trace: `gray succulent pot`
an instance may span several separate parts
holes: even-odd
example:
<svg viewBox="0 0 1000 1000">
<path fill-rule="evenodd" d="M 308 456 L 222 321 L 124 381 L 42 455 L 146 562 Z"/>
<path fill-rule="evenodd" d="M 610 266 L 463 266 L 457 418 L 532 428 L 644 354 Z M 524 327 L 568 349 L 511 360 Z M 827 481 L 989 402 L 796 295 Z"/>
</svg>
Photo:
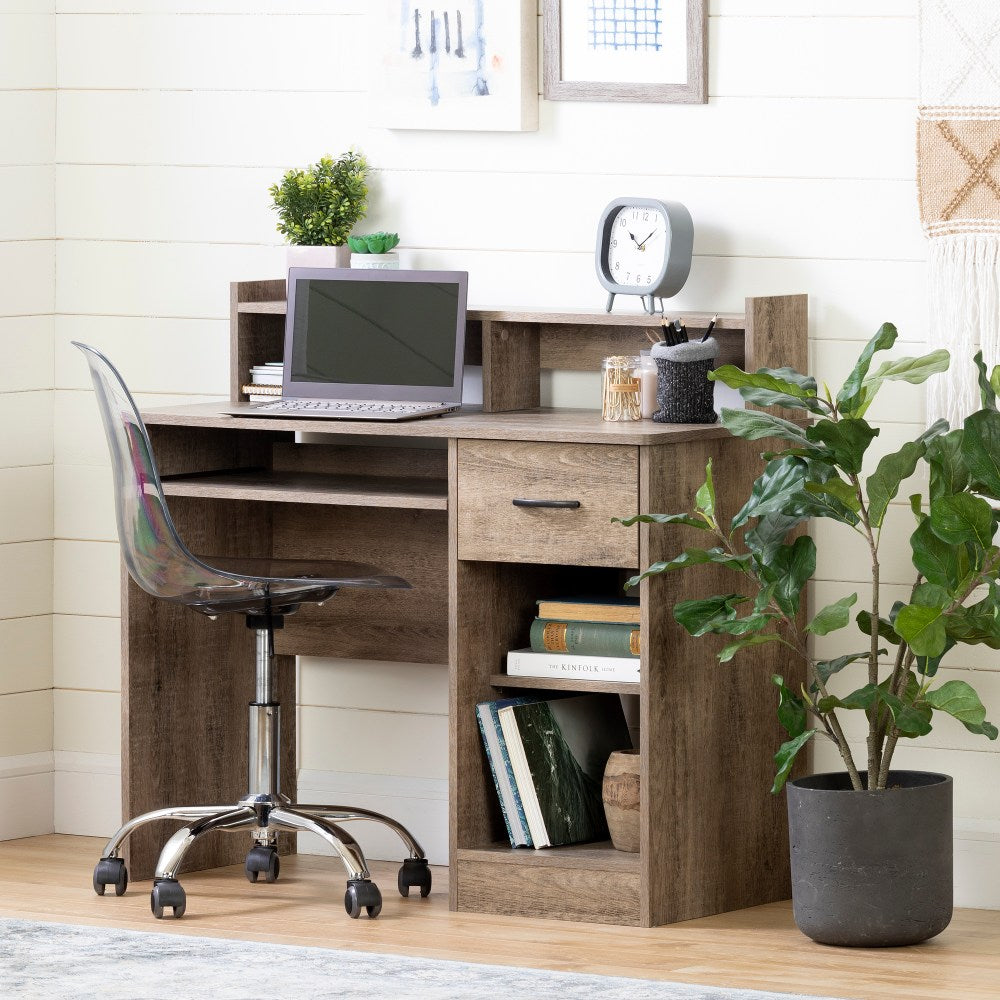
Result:
<svg viewBox="0 0 1000 1000">
<path fill-rule="evenodd" d="M 892 770 L 885 792 L 855 792 L 846 773 L 820 774 L 787 782 L 794 920 L 801 931 L 818 943 L 857 947 L 885 947 L 917 944 L 942 932 L 951 923 L 953 900 L 953 838 L 952 779 L 944 774 Z"/>
</svg>

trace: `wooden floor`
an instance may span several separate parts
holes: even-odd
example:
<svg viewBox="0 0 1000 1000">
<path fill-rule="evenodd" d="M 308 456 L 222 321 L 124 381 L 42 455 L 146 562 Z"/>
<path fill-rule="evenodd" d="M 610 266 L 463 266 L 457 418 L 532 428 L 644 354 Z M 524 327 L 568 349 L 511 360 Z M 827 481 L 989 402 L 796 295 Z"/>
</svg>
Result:
<svg viewBox="0 0 1000 1000">
<path fill-rule="evenodd" d="M 379 919 L 350 921 L 343 909 L 343 874 L 331 859 L 309 856 L 284 859 L 281 878 L 277 884 L 248 884 L 240 867 L 185 875 L 189 911 L 183 919 L 155 921 L 149 911 L 147 882 L 130 886 L 126 897 L 97 897 L 91 889 L 91 872 L 103 842 L 90 838 L 55 835 L 0 843 L 0 916 L 398 954 L 759 989 L 868 1000 L 932 998 L 995 1000 L 1000 994 L 1000 911 L 958 911 L 950 928 L 937 939 L 915 948 L 868 951 L 827 948 L 808 941 L 793 926 L 790 904 L 781 903 L 652 930 L 450 913 L 447 907 L 447 869 L 434 869 L 434 891 L 428 900 L 400 898 L 395 889 L 396 866 L 375 862 L 373 875 L 384 890 L 385 904 Z"/>
</svg>

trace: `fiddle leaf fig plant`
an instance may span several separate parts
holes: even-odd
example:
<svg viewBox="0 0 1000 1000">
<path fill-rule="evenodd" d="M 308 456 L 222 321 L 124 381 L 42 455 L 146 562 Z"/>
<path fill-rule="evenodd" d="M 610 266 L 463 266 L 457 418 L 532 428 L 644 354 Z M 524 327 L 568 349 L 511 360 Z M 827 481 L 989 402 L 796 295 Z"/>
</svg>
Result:
<svg viewBox="0 0 1000 1000">
<path fill-rule="evenodd" d="M 778 692 L 778 718 L 788 737 L 775 754 L 776 774 L 772 791 L 780 792 L 801 749 L 816 737 L 835 743 L 855 790 L 885 790 L 897 742 L 929 734 L 935 712 L 951 715 L 973 733 L 994 741 L 999 736 L 974 688 L 964 680 L 937 681 L 942 660 L 960 643 L 1000 649 L 1000 550 L 994 541 L 1000 521 L 1000 365 L 988 374 L 980 353 L 975 356 L 983 407 L 954 429 L 941 420 L 894 452 L 882 456 L 867 476 L 865 459 L 880 430 L 864 419 L 882 386 L 891 381 L 919 384 L 949 367 L 948 351 L 887 360 L 875 367 L 876 355 L 894 346 L 896 327 L 886 323 L 864 348 L 848 378 L 837 392 L 787 367 L 749 373 L 727 364 L 708 376 L 738 390 L 747 403 L 802 411 L 798 422 L 757 410 L 723 409 L 721 422 L 735 437 L 768 441 L 775 450 L 762 453 L 764 467 L 743 507 L 733 513 L 719 510 L 711 461 L 690 513 L 641 515 L 619 520 L 621 524 L 682 525 L 702 531 L 710 539 L 705 548 L 688 548 L 669 561 L 658 562 L 628 582 L 627 587 L 655 575 L 713 562 L 734 573 L 733 592 L 676 603 L 674 619 L 693 636 L 718 635 L 726 640 L 717 658 L 725 663 L 752 646 L 785 645 L 805 661 L 808 681 L 794 691 L 779 674 L 772 677 Z M 801 597 L 817 566 L 814 539 L 796 530 L 811 517 L 833 519 L 862 537 L 870 554 L 871 602 L 860 609 L 858 593 L 848 593 L 804 620 Z M 928 472 L 928 491 L 909 495 L 910 547 L 915 576 L 908 599 L 884 608 L 880 590 L 882 534 L 891 505 L 920 466 Z M 810 639 L 848 629 L 855 635 L 857 651 L 827 660 L 814 657 Z M 864 712 L 867 725 L 867 772 L 860 769 L 840 718 L 848 711 Z M 841 696 L 829 692 L 832 676 L 852 669 L 863 673 L 857 688 Z"/>
</svg>

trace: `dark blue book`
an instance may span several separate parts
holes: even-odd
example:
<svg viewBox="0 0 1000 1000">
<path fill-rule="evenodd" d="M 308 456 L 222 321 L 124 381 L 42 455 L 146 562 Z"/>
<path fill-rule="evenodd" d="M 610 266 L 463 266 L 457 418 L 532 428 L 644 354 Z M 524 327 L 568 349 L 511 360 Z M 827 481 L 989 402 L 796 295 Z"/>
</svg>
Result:
<svg viewBox="0 0 1000 1000">
<path fill-rule="evenodd" d="M 527 703 L 535 699 L 527 697 L 519 697 L 477 704 L 476 712 L 487 758 L 490 767 L 509 838 L 512 847 L 532 847 L 533 845 L 500 723 L 498 713 L 500 708 Z"/>
</svg>

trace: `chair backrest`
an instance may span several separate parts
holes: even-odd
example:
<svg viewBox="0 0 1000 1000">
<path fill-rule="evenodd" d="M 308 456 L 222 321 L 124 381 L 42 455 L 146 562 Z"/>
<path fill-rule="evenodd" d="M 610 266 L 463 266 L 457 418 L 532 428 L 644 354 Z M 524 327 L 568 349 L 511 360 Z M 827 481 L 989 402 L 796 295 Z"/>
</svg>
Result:
<svg viewBox="0 0 1000 1000">
<path fill-rule="evenodd" d="M 192 555 L 180 538 L 169 513 L 148 434 L 134 401 L 119 372 L 99 350 L 81 343 L 73 342 L 87 358 L 112 461 L 117 526 L 123 559 L 131 577 L 143 590 L 159 598 L 180 603 L 189 603 L 208 589 L 237 592 L 247 586 L 238 579 L 215 571 Z"/>
</svg>

